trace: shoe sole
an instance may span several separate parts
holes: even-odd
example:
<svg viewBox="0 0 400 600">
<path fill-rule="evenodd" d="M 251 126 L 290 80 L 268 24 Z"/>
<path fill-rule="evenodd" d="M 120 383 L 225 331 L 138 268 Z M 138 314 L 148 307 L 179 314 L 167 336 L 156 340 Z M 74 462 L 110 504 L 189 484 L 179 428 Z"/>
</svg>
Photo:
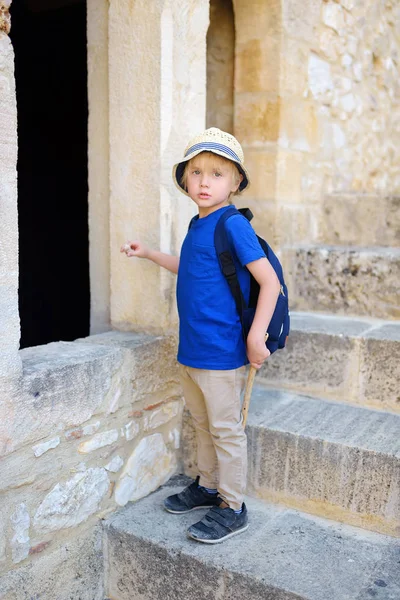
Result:
<svg viewBox="0 0 400 600">
<path fill-rule="evenodd" d="M 197 506 L 183 511 L 179 511 L 173 510 L 164 506 L 164 509 L 168 512 L 172 514 L 186 514 L 195 510 L 205 509 L 209 509 L 214 507 L 216 505 L 200 505 L 202 506 Z"/>
<path fill-rule="evenodd" d="M 189 532 L 187 532 L 188 537 L 198 542 L 209 544 L 217 544 L 222 542 L 234 536 L 244 532 L 248 529 L 249 525 L 247 523 L 247 525 L 217 540 L 202 539 L 194 536 Z"/>
</svg>

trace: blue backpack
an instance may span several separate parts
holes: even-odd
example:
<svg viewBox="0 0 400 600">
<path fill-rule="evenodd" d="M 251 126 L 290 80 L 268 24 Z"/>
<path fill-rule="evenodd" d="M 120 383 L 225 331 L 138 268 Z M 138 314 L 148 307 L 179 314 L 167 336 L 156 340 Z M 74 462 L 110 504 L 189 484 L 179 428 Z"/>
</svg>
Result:
<svg viewBox="0 0 400 600">
<path fill-rule="evenodd" d="M 214 236 L 214 242 L 221 270 L 230 288 L 241 322 L 245 341 L 254 318 L 260 287 L 250 272 L 250 293 L 248 306 L 245 301 L 239 283 L 236 271 L 235 263 L 225 227 L 225 222 L 234 215 L 241 215 L 249 221 L 254 217 L 249 208 L 238 210 L 233 206 L 223 212 L 216 225 Z M 257 236 L 260 245 L 268 260 L 275 271 L 280 282 L 281 287 L 274 313 L 267 330 L 268 336 L 266 345 L 271 354 L 277 350 L 285 347 L 290 328 L 290 319 L 287 287 L 284 280 L 282 267 L 277 257 L 265 240 Z M 189 230 L 192 223 L 197 216 L 190 222 Z"/>
</svg>

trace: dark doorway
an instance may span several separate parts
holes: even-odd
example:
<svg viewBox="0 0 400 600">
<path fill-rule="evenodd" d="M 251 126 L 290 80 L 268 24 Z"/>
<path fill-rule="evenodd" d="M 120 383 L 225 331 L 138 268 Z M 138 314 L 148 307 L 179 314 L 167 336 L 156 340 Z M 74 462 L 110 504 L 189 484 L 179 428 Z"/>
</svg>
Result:
<svg viewBox="0 0 400 600">
<path fill-rule="evenodd" d="M 19 255 L 19 304 L 21 324 L 21 348 L 62 340 L 69 341 L 89 334 L 89 273 L 88 252 L 87 117 L 86 2 L 77 0 L 16 0 L 11 5 L 12 28 L 10 34 L 15 52 L 15 69 L 18 115 L 18 167 Z"/>
</svg>

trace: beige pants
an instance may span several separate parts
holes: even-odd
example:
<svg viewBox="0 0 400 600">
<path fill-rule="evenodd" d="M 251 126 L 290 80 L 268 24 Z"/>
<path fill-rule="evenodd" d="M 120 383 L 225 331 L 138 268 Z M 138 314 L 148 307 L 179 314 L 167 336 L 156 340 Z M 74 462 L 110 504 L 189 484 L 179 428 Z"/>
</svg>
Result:
<svg viewBox="0 0 400 600">
<path fill-rule="evenodd" d="M 218 489 L 219 493 L 232 509 L 239 510 L 242 504 L 246 485 L 247 465 L 247 441 L 241 418 L 241 393 L 243 388 L 245 367 L 232 370 L 205 370 L 179 365 L 182 385 L 186 404 L 192 416 L 197 436 L 197 460 L 201 486 Z"/>
</svg>

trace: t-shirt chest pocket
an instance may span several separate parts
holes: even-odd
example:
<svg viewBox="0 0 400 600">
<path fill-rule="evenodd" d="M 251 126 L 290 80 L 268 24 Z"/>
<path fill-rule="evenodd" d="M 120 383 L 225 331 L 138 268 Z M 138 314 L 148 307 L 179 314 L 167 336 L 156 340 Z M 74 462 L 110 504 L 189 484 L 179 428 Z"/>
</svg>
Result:
<svg viewBox="0 0 400 600">
<path fill-rule="evenodd" d="M 188 270 L 191 276 L 198 280 L 209 279 L 214 275 L 215 276 L 216 272 L 219 268 L 218 262 L 215 249 L 213 246 L 205 246 L 196 244 L 192 244 L 191 253 L 188 262 Z"/>
</svg>

